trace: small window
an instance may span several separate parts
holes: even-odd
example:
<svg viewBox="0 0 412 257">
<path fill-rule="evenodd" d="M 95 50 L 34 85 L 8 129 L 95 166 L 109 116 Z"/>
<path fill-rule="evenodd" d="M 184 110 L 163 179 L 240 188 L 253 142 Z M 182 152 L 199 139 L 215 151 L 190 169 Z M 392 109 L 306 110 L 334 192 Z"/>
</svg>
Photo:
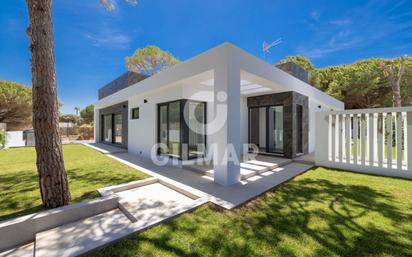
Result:
<svg viewBox="0 0 412 257">
<path fill-rule="evenodd" d="M 135 107 L 137 108 L 132 108 L 131 117 L 132 115 L 131 119 L 139 119 L 139 107 Z"/>
</svg>

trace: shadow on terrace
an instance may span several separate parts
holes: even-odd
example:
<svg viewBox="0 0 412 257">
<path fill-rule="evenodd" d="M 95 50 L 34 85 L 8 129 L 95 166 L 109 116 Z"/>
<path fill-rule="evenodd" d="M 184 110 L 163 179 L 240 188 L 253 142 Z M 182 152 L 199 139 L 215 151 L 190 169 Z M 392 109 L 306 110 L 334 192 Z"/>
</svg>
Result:
<svg viewBox="0 0 412 257">
<path fill-rule="evenodd" d="M 412 216 L 411 205 L 412 185 L 410 181 L 362 175 L 345 172 L 338 172 L 317 168 L 288 182 L 245 205 L 232 211 L 224 211 L 212 204 L 206 205 L 167 223 L 156 227 L 93 254 L 91 256 L 156 256 L 318 256 L 412 256 Z"/>
</svg>

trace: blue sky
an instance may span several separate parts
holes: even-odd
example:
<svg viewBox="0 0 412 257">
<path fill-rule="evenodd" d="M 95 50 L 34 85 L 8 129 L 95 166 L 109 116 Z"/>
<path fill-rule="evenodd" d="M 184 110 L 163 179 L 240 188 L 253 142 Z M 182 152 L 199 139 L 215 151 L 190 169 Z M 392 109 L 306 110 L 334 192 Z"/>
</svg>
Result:
<svg viewBox="0 0 412 257">
<path fill-rule="evenodd" d="M 137 6 L 129 6 L 122 0 L 116 0 L 116 8 L 114 12 L 109 13 L 98 4 L 98 0 L 54 0 L 53 12 L 58 93 L 63 103 L 62 112 L 73 113 L 75 106 L 83 107 L 97 100 L 97 89 L 125 71 L 124 58 L 133 53 L 135 49 L 154 44 L 172 53 L 180 59 L 185 60 L 223 42 L 228 41 L 263 59 L 262 42 L 282 38 L 283 43 L 277 46 L 266 57 L 266 61 L 274 63 L 288 55 L 302 54 L 310 57 L 316 67 L 348 63 L 364 58 L 375 57 L 394 57 L 404 54 L 412 55 L 412 1 L 408 0 L 333 1 L 319 0 L 306 1 L 258 0 L 176 0 L 172 1 L 148 0 L 140 0 Z M 0 79 L 13 80 L 31 86 L 31 77 L 28 39 L 25 33 L 28 22 L 25 0 L 2 0 L 0 11 Z"/>
</svg>

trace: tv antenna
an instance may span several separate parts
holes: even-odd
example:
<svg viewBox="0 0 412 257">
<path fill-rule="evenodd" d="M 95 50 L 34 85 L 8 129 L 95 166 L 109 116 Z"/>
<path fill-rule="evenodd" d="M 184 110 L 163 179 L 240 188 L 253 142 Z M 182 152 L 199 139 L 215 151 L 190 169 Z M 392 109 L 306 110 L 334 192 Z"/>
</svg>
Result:
<svg viewBox="0 0 412 257">
<path fill-rule="evenodd" d="M 264 54 L 264 56 L 265 58 L 267 53 L 271 54 L 270 49 L 282 43 L 282 39 L 280 38 L 277 39 L 271 43 L 270 44 L 265 41 L 263 42 L 262 46 L 262 50 Z"/>
</svg>

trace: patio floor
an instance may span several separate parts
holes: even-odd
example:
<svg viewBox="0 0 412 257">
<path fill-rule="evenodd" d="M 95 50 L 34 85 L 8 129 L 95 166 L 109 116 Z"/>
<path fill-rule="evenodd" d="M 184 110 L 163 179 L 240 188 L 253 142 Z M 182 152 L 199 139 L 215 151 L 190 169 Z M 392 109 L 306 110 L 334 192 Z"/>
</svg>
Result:
<svg viewBox="0 0 412 257">
<path fill-rule="evenodd" d="M 274 169 L 291 163 L 293 161 L 290 159 L 282 158 L 273 156 L 259 155 L 253 160 L 246 160 L 240 164 L 240 170 L 241 180 L 245 180 L 249 178 Z M 184 166 L 185 169 L 195 171 L 213 178 L 214 174 L 213 166 L 212 164 L 206 165 L 198 165 L 188 165 Z"/>
<path fill-rule="evenodd" d="M 116 153 L 106 155 L 112 158 L 156 178 L 163 180 L 175 186 L 190 192 L 200 197 L 208 197 L 210 201 L 226 209 L 232 209 L 286 181 L 310 169 L 313 165 L 295 162 L 290 160 L 277 157 L 267 156 L 259 156 L 256 162 L 242 164 L 245 169 L 257 168 L 258 165 L 265 168 L 260 172 L 253 171 L 254 175 L 243 179 L 240 183 L 230 186 L 222 186 L 213 182 L 213 178 L 208 174 L 204 174 L 187 169 L 169 165 L 163 166 L 159 166 L 147 159 L 143 158 L 127 153 Z M 97 148 L 100 144 L 94 144 L 92 148 Z M 262 166 L 266 163 L 269 167 Z M 269 166 L 273 164 L 274 168 Z"/>
</svg>

